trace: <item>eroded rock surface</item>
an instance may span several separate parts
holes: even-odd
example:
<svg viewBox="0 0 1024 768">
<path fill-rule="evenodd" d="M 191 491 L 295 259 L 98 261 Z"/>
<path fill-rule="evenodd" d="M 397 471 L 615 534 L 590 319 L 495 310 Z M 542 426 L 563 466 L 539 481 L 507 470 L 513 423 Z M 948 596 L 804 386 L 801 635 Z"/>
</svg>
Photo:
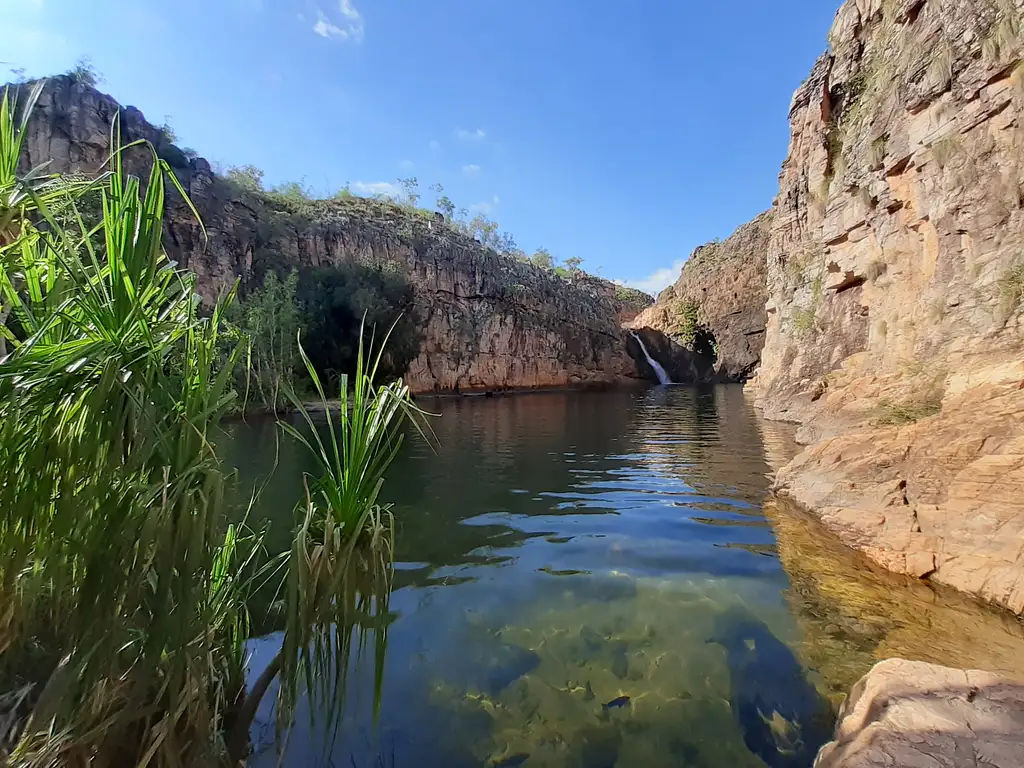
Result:
<svg viewBox="0 0 1024 768">
<path fill-rule="evenodd" d="M 743 381 L 750 377 L 758 365 L 765 339 L 766 317 L 765 309 L 766 259 L 772 216 L 770 210 L 741 227 L 725 241 L 706 244 L 696 249 L 684 266 L 676 283 L 663 291 L 652 306 L 640 313 L 630 325 L 636 329 L 650 328 L 661 332 L 674 342 L 679 357 L 685 359 L 683 352 L 715 357 L 714 378 L 723 381 Z"/>
<path fill-rule="evenodd" d="M 983 671 L 953 669 L 926 663 L 891 659 L 879 663 L 857 683 L 841 712 L 833 741 L 822 748 L 814 764 L 818 768 L 957 768 L 964 766 L 991 766 L 995 768 L 1019 768 L 1024 762 L 1024 683 Z"/>
<path fill-rule="evenodd" d="M 830 34 L 831 52 L 823 56 L 794 97 L 790 116 L 792 135 L 768 246 L 768 332 L 760 369 L 751 386 L 768 417 L 800 422 L 799 440 L 810 447 L 778 474 L 777 489 L 812 509 L 844 541 L 895 572 L 934 579 L 1020 612 L 1024 610 L 1024 148 L 1024 68 L 1021 64 L 1021 0 L 850 0 L 841 7 Z"/>
<path fill-rule="evenodd" d="M 205 159 L 186 156 L 138 111 L 69 78 L 57 76 L 46 85 L 32 121 L 25 149 L 29 167 L 52 159 L 51 170 L 96 172 L 109 158 L 111 121 L 119 114 L 124 142 L 147 138 L 172 168 L 204 219 L 208 240 L 187 208 L 173 195 L 169 205 L 166 245 L 171 255 L 200 276 L 199 289 L 209 303 L 241 278 L 243 291 L 269 269 L 282 266 L 313 266 L 352 261 L 398 270 L 414 285 L 416 309 L 422 329 L 421 349 L 406 377 L 415 392 L 459 391 L 615 384 L 642 378 L 627 350 L 621 323 L 633 317 L 642 305 L 609 282 L 583 275 L 569 280 L 491 250 L 436 218 L 385 202 L 354 198 L 331 201 L 286 201 L 237 188 L 215 174 Z M 149 160 L 142 149 L 126 154 L 126 168 L 137 173 L 145 171 Z"/>
</svg>

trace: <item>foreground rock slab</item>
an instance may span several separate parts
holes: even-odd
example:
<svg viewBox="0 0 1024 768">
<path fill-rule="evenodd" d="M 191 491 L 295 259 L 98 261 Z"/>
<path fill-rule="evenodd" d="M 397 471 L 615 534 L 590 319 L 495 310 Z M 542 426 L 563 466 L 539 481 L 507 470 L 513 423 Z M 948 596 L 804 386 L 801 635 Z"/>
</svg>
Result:
<svg viewBox="0 0 1024 768">
<path fill-rule="evenodd" d="M 1024 683 L 984 671 L 954 669 L 921 662 L 890 659 L 877 664 L 856 685 L 841 712 L 834 740 L 822 748 L 814 764 L 816 768 L 956 768 L 963 766 L 992 766 L 996 768 L 1019 768 L 1024 765 Z"/>
</svg>

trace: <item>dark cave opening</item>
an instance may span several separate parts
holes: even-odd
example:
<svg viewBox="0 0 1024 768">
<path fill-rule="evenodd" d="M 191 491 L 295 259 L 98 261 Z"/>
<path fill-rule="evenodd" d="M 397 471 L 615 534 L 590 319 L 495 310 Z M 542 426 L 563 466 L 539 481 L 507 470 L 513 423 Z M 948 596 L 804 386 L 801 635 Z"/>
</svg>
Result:
<svg viewBox="0 0 1024 768">
<path fill-rule="evenodd" d="M 692 347 L 694 354 L 710 361 L 713 367 L 718 361 L 718 346 L 717 341 L 713 333 L 707 328 L 703 326 L 698 326 L 695 332 Z"/>
</svg>

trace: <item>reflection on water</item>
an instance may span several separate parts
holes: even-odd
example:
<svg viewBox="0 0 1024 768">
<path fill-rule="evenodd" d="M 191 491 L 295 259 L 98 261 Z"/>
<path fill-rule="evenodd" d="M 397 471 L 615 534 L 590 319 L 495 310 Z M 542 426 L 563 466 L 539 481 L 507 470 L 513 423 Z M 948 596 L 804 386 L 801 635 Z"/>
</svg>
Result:
<svg viewBox="0 0 1024 768">
<path fill-rule="evenodd" d="M 373 725 L 371 665 L 357 666 L 339 742 L 327 753 L 303 712 L 284 752 L 284 765 L 504 766 L 806 766 L 831 724 L 827 698 L 862 674 L 873 661 L 892 652 L 947 663 L 968 663 L 1013 671 L 1024 671 L 1024 641 L 1017 623 L 946 594 L 883 577 L 824 545 L 829 537 L 765 502 L 769 480 L 764 444 L 778 451 L 774 435 L 762 439 L 758 423 L 737 386 L 701 392 L 679 388 L 599 394 L 553 393 L 498 399 L 475 398 L 433 401 L 438 448 L 411 440 L 394 466 L 383 497 L 394 502 L 399 523 L 396 586 L 379 728 Z M 291 507 L 299 492 L 303 458 L 283 442 L 277 470 L 260 500 L 260 512 L 272 519 L 271 547 L 286 546 Z M 274 465 L 274 436 L 271 424 L 233 425 L 229 452 L 250 484 Z M 253 643 L 256 670 L 274 652 L 276 635 Z M 271 747 L 255 763 L 270 766 L 279 760 Z M 943 642 L 924 641 L 939 626 Z M 273 717 L 269 710 L 261 713 L 264 730 Z"/>
</svg>

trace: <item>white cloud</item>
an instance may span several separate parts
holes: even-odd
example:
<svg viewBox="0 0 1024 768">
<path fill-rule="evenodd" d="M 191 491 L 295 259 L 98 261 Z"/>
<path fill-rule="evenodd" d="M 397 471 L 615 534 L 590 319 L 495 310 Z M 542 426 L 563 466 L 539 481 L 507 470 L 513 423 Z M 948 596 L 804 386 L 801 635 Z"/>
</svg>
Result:
<svg viewBox="0 0 1024 768">
<path fill-rule="evenodd" d="M 480 128 L 473 130 L 469 130 L 462 128 L 458 128 L 455 132 L 456 138 L 461 141 L 483 141 L 486 137 L 486 132 Z"/>
<path fill-rule="evenodd" d="M 480 165 L 474 164 L 466 164 L 468 165 L 463 165 L 461 169 L 463 174 L 468 175 L 476 175 L 480 173 L 481 169 Z"/>
<path fill-rule="evenodd" d="M 407 172 L 413 170 L 414 166 L 413 161 L 407 159 L 403 159 L 397 164 L 400 171 Z"/>
<path fill-rule="evenodd" d="M 655 296 L 677 280 L 682 269 L 687 259 L 679 259 L 669 267 L 659 269 L 640 279 L 626 280 L 616 280 L 615 282 L 640 290 L 651 295 Z"/>
<path fill-rule="evenodd" d="M 500 203 L 500 197 L 496 195 L 489 201 L 484 201 L 473 204 L 469 206 L 468 210 L 470 213 L 477 214 L 490 215 L 493 211 Z"/>
<path fill-rule="evenodd" d="M 382 195 L 394 198 L 401 197 L 401 191 L 396 185 L 389 182 L 380 181 L 376 182 L 370 182 L 356 181 L 351 184 L 350 188 L 353 193 L 362 196 L 371 196 Z"/>
<path fill-rule="evenodd" d="M 364 39 L 365 25 L 361 15 L 352 3 L 352 0 L 340 0 L 338 7 L 340 18 L 333 18 L 320 9 L 316 9 L 317 20 L 313 27 L 315 33 L 327 39 L 350 40 L 355 43 L 360 43 Z"/>
</svg>

